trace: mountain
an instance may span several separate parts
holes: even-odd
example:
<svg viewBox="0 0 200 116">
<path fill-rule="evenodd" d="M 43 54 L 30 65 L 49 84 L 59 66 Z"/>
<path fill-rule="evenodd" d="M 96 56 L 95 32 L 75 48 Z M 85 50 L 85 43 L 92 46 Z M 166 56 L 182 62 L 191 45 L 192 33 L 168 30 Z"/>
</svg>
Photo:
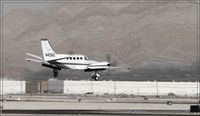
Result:
<svg viewBox="0 0 200 116">
<path fill-rule="evenodd" d="M 124 67 L 129 67 L 129 69 L 122 69 L 113 72 L 116 73 L 135 73 L 130 70 L 141 69 L 146 69 L 189 69 L 196 66 L 197 56 L 197 8 L 195 3 L 188 2 L 178 3 L 171 2 L 165 3 L 157 3 L 151 2 L 153 3 L 55 3 L 55 5 L 44 10 L 14 9 L 3 17 L 3 61 L 4 75 L 9 78 L 21 78 L 25 79 L 42 77 L 46 75 L 51 76 L 51 70 L 46 69 L 38 64 L 25 62 L 25 53 L 28 52 L 39 55 L 42 55 L 40 41 L 41 38 L 48 38 L 57 53 L 67 53 L 71 51 L 78 53 L 87 55 L 91 59 L 102 61 L 105 61 L 105 54 L 112 54 L 112 60 L 117 61 L 119 66 Z M 71 76 L 75 76 L 62 73 L 62 77 Z M 42 71 L 47 72 L 43 75 Z M 90 74 L 85 74 L 86 76 Z"/>
</svg>

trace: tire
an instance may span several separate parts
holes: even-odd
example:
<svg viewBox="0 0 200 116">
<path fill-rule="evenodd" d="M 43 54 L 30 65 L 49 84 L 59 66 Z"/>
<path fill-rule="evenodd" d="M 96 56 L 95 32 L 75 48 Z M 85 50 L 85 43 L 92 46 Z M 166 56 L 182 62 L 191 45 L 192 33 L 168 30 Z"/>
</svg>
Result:
<svg viewBox="0 0 200 116">
<path fill-rule="evenodd" d="M 56 73 L 54 73 L 54 77 L 57 77 L 59 75 Z"/>
<path fill-rule="evenodd" d="M 97 77 L 96 75 L 94 78 L 95 81 L 98 81 L 99 79 L 98 75 Z"/>
<path fill-rule="evenodd" d="M 53 70 L 54 77 L 57 77 L 58 75 L 58 70 Z"/>
</svg>

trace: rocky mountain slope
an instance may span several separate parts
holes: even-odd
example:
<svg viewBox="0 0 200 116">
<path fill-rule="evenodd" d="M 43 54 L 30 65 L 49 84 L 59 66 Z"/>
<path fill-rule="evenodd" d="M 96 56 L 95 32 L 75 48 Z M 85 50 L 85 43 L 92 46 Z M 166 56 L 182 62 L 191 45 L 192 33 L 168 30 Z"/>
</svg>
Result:
<svg viewBox="0 0 200 116">
<path fill-rule="evenodd" d="M 91 59 L 102 61 L 105 61 L 105 54 L 112 54 L 112 59 L 117 61 L 119 66 L 124 67 L 128 67 L 132 70 L 137 69 L 166 69 L 173 68 L 177 69 L 194 68 L 197 60 L 197 5 L 193 3 L 168 3 L 64 3 L 58 3 L 46 10 L 14 9 L 4 16 L 3 21 L 3 56 L 4 76 L 11 78 L 32 78 L 44 76 L 42 72 L 50 73 L 49 76 L 51 75 L 51 71 L 42 67 L 38 64 L 25 62 L 25 53 L 29 52 L 34 54 L 41 55 L 41 51 L 40 38 L 48 38 L 57 53 L 68 53 L 70 50 L 76 53 L 85 54 Z M 127 70 L 127 68 L 115 71 L 116 72 L 126 72 L 132 74 L 133 72 Z M 67 74 L 63 73 L 62 77 L 66 77 Z"/>
</svg>

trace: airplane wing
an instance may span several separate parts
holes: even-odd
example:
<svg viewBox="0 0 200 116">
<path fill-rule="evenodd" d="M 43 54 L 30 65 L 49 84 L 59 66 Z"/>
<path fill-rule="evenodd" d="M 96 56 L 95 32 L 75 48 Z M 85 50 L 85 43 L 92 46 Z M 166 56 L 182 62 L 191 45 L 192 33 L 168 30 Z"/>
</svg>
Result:
<svg viewBox="0 0 200 116">
<path fill-rule="evenodd" d="M 96 69 L 94 70 L 103 69 L 114 69 L 119 68 L 121 67 L 116 67 L 104 66 L 89 66 L 88 69 Z"/>
</svg>

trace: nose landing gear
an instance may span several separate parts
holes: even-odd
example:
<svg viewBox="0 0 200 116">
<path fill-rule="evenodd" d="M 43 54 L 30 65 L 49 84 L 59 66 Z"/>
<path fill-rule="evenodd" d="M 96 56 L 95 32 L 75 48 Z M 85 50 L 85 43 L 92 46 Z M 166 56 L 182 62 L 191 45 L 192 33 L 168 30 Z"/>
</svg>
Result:
<svg viewBox="0 0 200 116">
<path fill-rule="evenodd" d="M 96 72 L 95 72 L 91 75 L 92 76 L 90 77 L 96 81 L 98 81 L 100 77 L 100 75 Z"/>
</svg>

